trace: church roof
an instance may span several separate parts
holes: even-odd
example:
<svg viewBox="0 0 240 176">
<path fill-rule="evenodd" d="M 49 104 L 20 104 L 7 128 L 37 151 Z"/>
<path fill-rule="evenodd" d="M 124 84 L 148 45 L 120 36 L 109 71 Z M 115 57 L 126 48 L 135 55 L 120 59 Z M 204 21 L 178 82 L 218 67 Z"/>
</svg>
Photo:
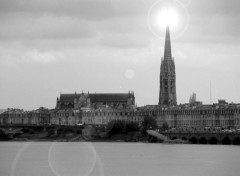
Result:
<svg viewBox="0 0 240 176">
<path fill-rule="evenodd" d="M 129 94 L 125 93 L 126 94 L 122 93 L 119 93 L 115 94 L 90 94 L 91 103 L 92 102 L 126 102 L 128 100 Z"/>
<path fill-rule="evenodd" d="M 61 94 L 60 97 L 60 101 L 63 102 L 73 102 L 75 97 L 78 97 L 76 98 L 80 97 L 81 94 Z"/>
<path fill-rule="evenodd" d="M 92 103 L 97 102 L 126 102 L 128 100 L 129 94 L 130 93 L 100 93 L 97 93 L 93 94 L 83 94 L 83 95 L 87 96 L 89 95 Z M 60 97 L 60 101 L 63 102 L 73 102 L 75 97 L 78 98 L 82 95 L 82 94 L 61 94 Z"/>
</svg>

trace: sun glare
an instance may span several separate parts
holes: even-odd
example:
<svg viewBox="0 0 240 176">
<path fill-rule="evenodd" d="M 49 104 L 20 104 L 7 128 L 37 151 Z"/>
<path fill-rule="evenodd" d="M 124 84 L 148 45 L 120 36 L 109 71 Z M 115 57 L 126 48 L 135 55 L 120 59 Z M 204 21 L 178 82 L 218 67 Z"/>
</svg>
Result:
<svg viewBox="0 0 240 176">
<path fill-rule="evenodd" d="M 165 9 L 161 11 L 160 11 L 158 15 L 157 16 L 157 22 L 159 26 L 163 29 L 166 29 L 167 25 L 168 26 L 172 29 L 176 28 L 178 24 L 179 20 L 179 18 L 177 12 L 172 9 Z"/>
<path fill-rule="evenodd" d="M 156 36 L 161 39 L 165 39 L 165 37 L 166 27 L 169 26 L 171 31 L 171 39 L 175 39 L 183 35 L 187 29 L 189 24 L 189 15 L 188 11 L 185 6 L 180 1 L 172 0 L 157 0 L 150 8 L 148 12 L 148 14 L 147 23 L 150 31 Z M 192 1 L 190 0 L 184 0 L 187 1 Z"/>
</svg>

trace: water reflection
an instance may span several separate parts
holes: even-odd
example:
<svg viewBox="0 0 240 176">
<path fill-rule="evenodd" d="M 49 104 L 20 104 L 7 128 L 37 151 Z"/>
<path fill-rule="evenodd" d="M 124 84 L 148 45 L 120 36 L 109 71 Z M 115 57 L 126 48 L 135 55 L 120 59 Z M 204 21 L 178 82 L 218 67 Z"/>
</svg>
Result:
<svg viewBox="0 0 240 176">
<path fill-rule="evenodd" d="M 99 143 L 71 142 L 2 142 L 0 145 L 0 175 L 21 176 L 69 176 L 73 175 L 84 176 L 118 176 L 127 175 L 136 176 L 157 175 L 170 176 L 174 175 L 183 176 L 204 176 L 208 175 L 229 176 L 238 176 L 240 172 L 238 165 L 240 161 L 240 150 L 239 146 L 227 145 L 215 145 L 167 144 L 132 143 Z"/>
</svg>

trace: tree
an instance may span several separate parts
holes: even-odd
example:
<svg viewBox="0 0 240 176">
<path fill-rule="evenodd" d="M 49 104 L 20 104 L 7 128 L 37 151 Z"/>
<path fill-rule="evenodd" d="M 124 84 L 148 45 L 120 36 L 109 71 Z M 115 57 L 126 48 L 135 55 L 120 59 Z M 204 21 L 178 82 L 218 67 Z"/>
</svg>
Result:
<svg viewBox="0 0 240 176">
<path fill-rule="evenodd" d="M 165 121 L 162 125 L 161 130 L 163 130 L 164 131 L 169 129 L 168 123 L 166 122 Z"/>
<path fill-rule="evenodd" d="M 134 122 L 132 122 L 121 120 L 112 120 L 114 121 L 110 121 L 107 125 L 107 130 L 106 130 L 109 136 L 111 136 L 117 134 L 124 134 L 122 133 L 127 134 L 129 132 L 137 131 L 139 130 L 138 123 Z"/>
<path fill-rule="evenodd" d="M 145 135 L 146 131 L 146 130 L 151 129 L 156 129 L 157 127 L 157 123 L 156 119 L 151 116 L 145 116 L 143 121 L 142 124 L 141 130 L 143 134 L 144 133 Z"/>
<path fill-rule="evenodd" d="M 121 134 L 123 131 L 124 125 L 124 121 L 120 120 L 112 120 L 114 121 L 110 121 L 107 125 L 107 132 L 109 136 L 110 136 L 117 134 Z"/>
<path fill-rule="evenodd" d="M 139 131 L 139 127 L 137 122 L 125 122 L 123 130 L 123 133 L 127 134 L 129 132 Z"/>
</svg>

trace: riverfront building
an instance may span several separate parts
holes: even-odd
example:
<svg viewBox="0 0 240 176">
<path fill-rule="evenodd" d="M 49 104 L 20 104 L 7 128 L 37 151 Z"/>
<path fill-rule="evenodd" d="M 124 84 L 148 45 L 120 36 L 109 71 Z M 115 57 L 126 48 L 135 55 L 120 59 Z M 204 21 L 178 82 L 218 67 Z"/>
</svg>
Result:
<svg viewBox="0 0 240 176">
<path fill-rule="evenodd" d="M 187 104 L 169 107 L 156 105 L 150 105 L 130 110 L 123 110 L 103 109 L 99 109 L 86 111 L 82 113 L 82 123 L 87 124 L 106 125 L 109 121 L 114 120 L 123 120 L 136 122 L 141 124 L 145 116 L 150 116 L 156 119 L 159 128 L 163 126 L 163 125 L 167 123 L 170 129 L 175 129 L 181 131 L 203 131 L 214 132 L 221 131 L 224 129 L 235 130 L 240 129 L 240 104 L 225 104 L 217 103 L 219 104 L 207 105 L 198 105 Z"/>
<path fill-rule="evenodd" d="M 61 125 L 72 126 L 83 123 L 82 122 L 82 112 L 80 110 L 71 108 L 73 109 L 67 108 L 69 109 L 56 109 L 51 111 L 50 116 L 50 124 L 53 125 Z"/>
<path fill-rule="evenodd" d="M 133 109 L 117 109 L 105 108 L 82 110 L 66 109 L 56 110 L 49 110 L 42 108 L 32 111 L 25 111 L 17 109 L 10 109 L 0 115 L 0 125 L 60 125 L 73 126 L 78 124 L 97 125 L 105 125 L 112 120 L 123 120 L 136 122 L 141 124 L 145 116 L 150 116 L 156 119 L 158 127 L 162 127 L 166 122 L 171 130 L 173 128 L 180 131 L 201 131 L 216 132 L 224 129 L 235 130 L 240 129 L 240 104 L 229 104 L 220 102 L 212 105 L 198 105 L 187 104 L 169 107 L 156 105 L 150 105 Z"/>
<path fill-rule="evenodd" d="M 40 125 L 45 125 L 50 123 L 50 111 L 47 109 L 42 107 L 40 108 L 35 110 L 29 111 L 25 111 L 21 109 L 8 109 L 0 115 L 0 125 Z"/>
<path fill-rule="evenodd" d="M 142 113 L 136 109 L 115 109 L 103 108 L 101 109 L 93 109 L 82 113 L 82 122 L 85 124 L 105 125 L 109 122 L 113 120 L 122 120 L 136 122 L 140 124 L 143 120 L 143 116 L 139 114 Z"/>
<path fill-rule="evenodd" d="M 145 112 L 145 114 L 155 117 L 157 121 L 159 127 L 161 127 L 164 123 L 168 123 L 169 128 L 173 128 L 182 131 L 217 131 L 225 129 L 240 129 L 240 104 L 227 104 L 223 105 L 218 103 L 219 104 L 207 105 L 199 105 L 195 106 L 188 104 L 171 107 L 148 106 L 142 107 L 141 111 Z"/>
</svg>

